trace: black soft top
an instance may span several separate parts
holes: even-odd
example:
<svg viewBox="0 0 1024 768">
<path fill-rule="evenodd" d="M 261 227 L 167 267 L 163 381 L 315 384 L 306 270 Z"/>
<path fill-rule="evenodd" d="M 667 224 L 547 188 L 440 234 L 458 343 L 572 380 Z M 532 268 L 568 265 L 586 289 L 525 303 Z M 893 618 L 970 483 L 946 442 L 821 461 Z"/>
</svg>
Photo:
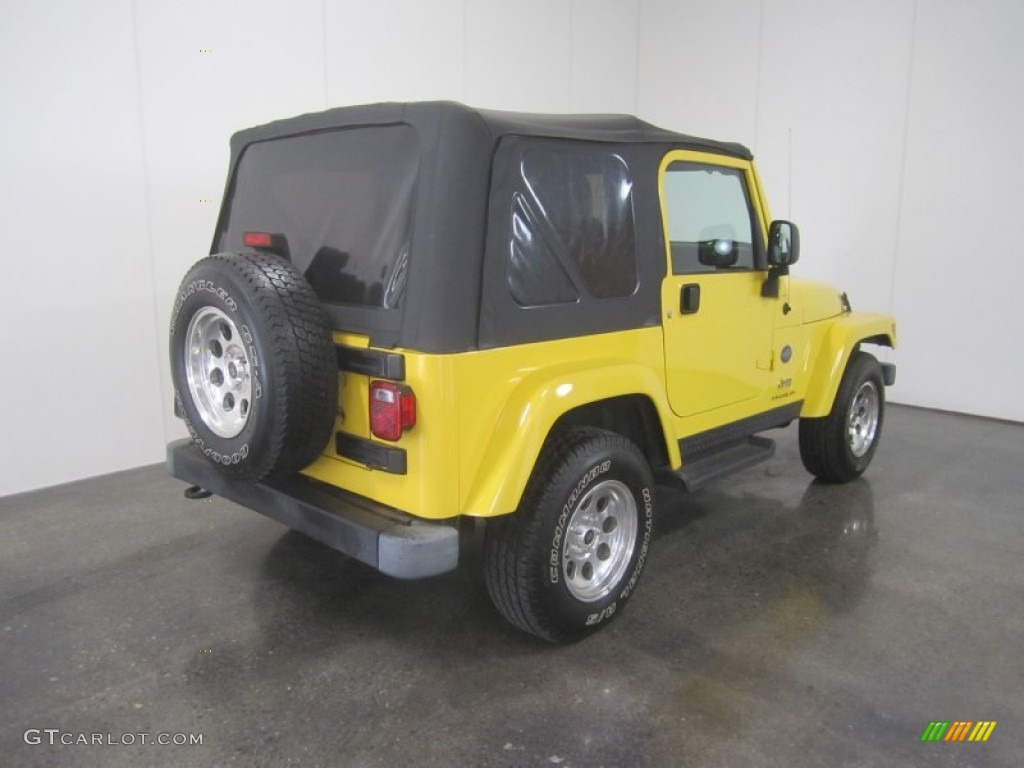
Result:
<svg viewBox="0 0 1024 768">
<path fill-rule="evenodd" d="M 280 120 L 237 132 L 232 138 L 233 156 L 251 142 L 308 132 L 363 125 L 405 123 L 427 130 L 444 126 L 446 138 L 457 142 L 459 133 L 478 136 L 482 130 L 496 143 L 501 137 L 509 135 L 530 136 L 622 143 L 656 143 L 732 156 L 748 160 L 753 158 L 750 150 L 739 143 L 723 142 L 697 137 L 660 128 L 630 115 L 618 114 L 582 114 L 562 115 L 477 109 L 452 101 L 397 103 L 393 102 L 341 107 Z"/>
<path fill-rule="evenodd" d="M 418 161 L 408 261 L 407 284 L 400 306 L 388 309 L 324 301 L 335 329 L 367 334 L 375 347 L 402 347 L 429 352 L 452 352 L 655 325 L 660 321 L 660 282 L 666 271 L 666 258 L 657 185 L 659 163 L 669 149 L 687 149 L 749 160 L 752 153 L 741 144 L 720 142 L 665 130 L 628 115 L 548 115 L 474 109 L 458 103 L 438 101 L 350 106 L 302 115 L 239 131 L 231 139 L 231 165 L 212 252 L 242 250 L 241 222 L 231 220 L 236 175 L 246 151 L 265 141 L 374 126 L 410 126 L 414 131 Z M 574 143 L 599 143 L 615 150 L 632 171 L 639 283 L 635 293 L 627 298 L 582 301 L 577 304 L 521 308 L 512 299 L 504 277 L 510 242 L 511 198 L 518 178 L 513 167 L 517 144 L 568 140 Z M 314 253 L 292 253 L 292 262 L 316 284 Z"/>
</svg>

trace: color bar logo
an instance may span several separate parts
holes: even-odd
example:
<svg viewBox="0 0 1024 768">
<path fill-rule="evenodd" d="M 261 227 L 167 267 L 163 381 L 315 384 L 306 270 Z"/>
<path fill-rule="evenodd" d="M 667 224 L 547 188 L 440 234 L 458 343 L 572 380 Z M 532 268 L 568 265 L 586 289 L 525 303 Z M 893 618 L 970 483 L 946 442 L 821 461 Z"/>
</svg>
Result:
<svg viewBox="0 0 1024 768">
<path fill-rule="evenodd" d="M 931 721 L 921 736 L 921 741 L 975 741 L 979 742 L 988 741 L 998 721 Z"/>
</svg>

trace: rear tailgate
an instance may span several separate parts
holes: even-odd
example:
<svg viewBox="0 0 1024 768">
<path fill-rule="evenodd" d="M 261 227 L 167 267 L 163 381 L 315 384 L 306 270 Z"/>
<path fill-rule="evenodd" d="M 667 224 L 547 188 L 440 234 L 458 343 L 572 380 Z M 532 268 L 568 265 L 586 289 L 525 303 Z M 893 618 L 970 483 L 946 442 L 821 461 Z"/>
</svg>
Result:
<svg viewBox="0 0 1024 768">
<path fill-rule="evenodd" d="M 370 339 L 381 345 L 396 344 L 408 271 L 415 191 L 419 174 L 417 135 L 412 126 L 398 122 L 276 136 L 244 145 L 232 173 L 214 244 L 215 251 L 243 251 L 247 240 L 291 261 L 311 284 L 330 316 L 339 363 L 338 407 L 334 433 L 321 458 L 305 470 L 305 474 L 386 505 L 417 515 L 436 519 L 457 515 L 457 431 L 441 429 L 450 396 L 445 389 L 447 358 L 443 355 L 422 355 L 401 350 L 371 349 Z M 417 400 L 416 424 L 389 439 L 372 436 L 370 428 L 370 390 L 373 380 L 409 388 Z"/>
<path fill-rule="evenodd" d="M 451 356 L 415 353 L 404 350 L 381 350 L 368 347 L 367 337 L 336 332 L 334 338 L 339 360 L 339 389 L 335 433 L 320 459 L 303 471 L 307 475 L 405 512 L 428 519 L 443 519 L 458 516 L 458 431 L 456 427 L 456 405 L 451 382 Z M 373 382 L 392 384 L 405 390 L 415 401 L 415 422 L 394 440 L 384 439 L 372 433 L 370 424 L 371 386 Z"/>
</svg>

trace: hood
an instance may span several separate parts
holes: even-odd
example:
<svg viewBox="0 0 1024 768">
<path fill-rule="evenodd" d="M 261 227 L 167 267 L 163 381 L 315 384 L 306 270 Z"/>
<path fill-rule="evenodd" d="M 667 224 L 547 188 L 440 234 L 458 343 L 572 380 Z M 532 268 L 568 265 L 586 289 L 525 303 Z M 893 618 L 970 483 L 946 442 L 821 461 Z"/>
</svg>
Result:
<svg viewBox="0 0 1024 768">
<path fill-rule="evenodd" d="M 807 280 L 790 278 L 790 303 L 802 323 L 812 323 L 839 315 L 844 311 L 844 307 L 840 292 L 831 285 Z"/>
</svg>

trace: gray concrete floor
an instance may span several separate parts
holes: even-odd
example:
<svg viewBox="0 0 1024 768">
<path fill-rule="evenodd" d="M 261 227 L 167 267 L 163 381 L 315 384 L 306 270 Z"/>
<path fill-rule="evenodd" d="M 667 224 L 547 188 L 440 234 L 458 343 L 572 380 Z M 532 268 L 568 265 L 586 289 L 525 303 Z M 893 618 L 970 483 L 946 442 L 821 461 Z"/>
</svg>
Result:
<svg viewBox="0 0 1024 768">
<path fill-rule="evenodd" d="M 223 500 L 187 501 L 181 484 L 154 466 L 0 500 L 0 764 L 7 766 L 338 765 L 342 766 L 1021 765 L 1024 748 L 1024 426 L 892 406 L 876 461 L 861 482 L 837 487 L 813 485 L 799 463 L 795 427 L 776 433 L 780 450 L 772 460 L 696 495 L 662 493 L 658 533 L 641 588 L 623 617 L 592 638 L 571 647 L 551 648 L 507 627 L 490 606 L 479 575 L 479 542 L 469 536 L 462 567 L 452 574 L 415 584 L 392 581 L 264 518 Z M 58 729 L 67 734 L 202 733 L 202 746 L 72 745 L 25 744 L 26 729 Z M 920 743 L 929 720 L 998 720 L 988 743 Z"/>
</svg>

